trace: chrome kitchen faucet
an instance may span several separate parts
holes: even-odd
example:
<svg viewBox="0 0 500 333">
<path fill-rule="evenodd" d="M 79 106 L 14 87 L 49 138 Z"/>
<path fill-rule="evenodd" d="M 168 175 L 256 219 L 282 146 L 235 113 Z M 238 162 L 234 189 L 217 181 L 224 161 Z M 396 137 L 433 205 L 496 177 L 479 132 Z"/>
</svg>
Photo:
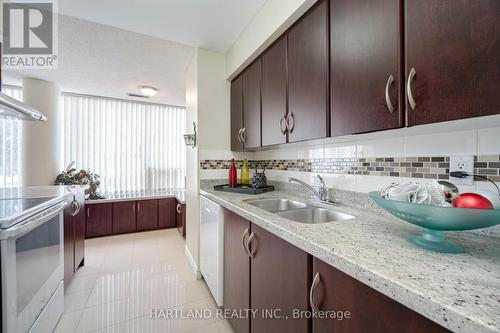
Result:
<svg viewBox="0 0 500 333">
<path fill-rule="evenodd" d="M 334 201 L 330 196 L 324 180 L 320 175 L 316 175 L 320 181 L 320 185 L 319 190 L 314 189 L 314 187 L 296 178 L 291 177 L 289 178 L 289 182 L 295 182 L 302 185 L 307 189 L 313 193 L 318 200 L 324 203 L 335 203 L 335 199 Z"/>
</svg>

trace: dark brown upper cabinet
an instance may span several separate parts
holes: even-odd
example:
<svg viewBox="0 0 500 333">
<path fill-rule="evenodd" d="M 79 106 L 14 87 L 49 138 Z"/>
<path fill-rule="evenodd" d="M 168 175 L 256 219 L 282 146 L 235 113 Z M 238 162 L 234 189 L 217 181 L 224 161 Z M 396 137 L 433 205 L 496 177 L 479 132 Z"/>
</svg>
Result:
<svg viewBox="0 0 500 333">
<path fill-rule="evenodd" d="M 500 101 L 498 95 L 500 88 L 500 70 L 499 66 L 500 44 L 500 0 L 471 0 L 453 1 L 419 0 L 420 1 L 405 1 L 406 39 L 406 51 L 407 109 L 409 125 L 417 125 L 500 113 Z"/>
<path fill-rule="evenodd" d="M 315 310 L 324 311 L 349 311 L 350 318 L 341 320 L 328 318 L 323 319 L 313 318 L 313 333 L 347 332 L 358 333 L 370 332 L 379 333 L 405 332 L 409 333 L 430 332 L 449 332 L 448 330 L 366 285 L 318 259 L 313 258 L 313 275 L 312 290 L 310 294 L 311 307 Z"/>
<path fill-rule="evenodd" d="M 329 89 L 329 76 L 328 72 L 329 64 L 328 18 L 329 14 L 327 0 L 320 0 L 314 7 L 305 14 L 288 33 L 288 104 L 289 141 L 292 142 L 322 138 L 329 135 L 329 105 L 328 101 Z"/>
<path fill-rule="evenodd" d="M 235 79 L 231 83 L 231 102 L 230 100 L 231 108 L 231 150 L 243 150 L 243 142 L 241 138 L 241 132 L 243 128 L 243 100 L 242 79 L 241 75 Z"/>
<path fill-rule="evenodd" d="M 284 36 L 268 49 L 262 56 L 262 84 L 261 88 L 262 94 L 262 146 L 266 146 L 284 143 L 287 141 L 287 131 L 285 122 L 287 115 L 287 54 L 287 38 Z"/>
<path fill-rule="evenodd" d="M 243 141 L 244 148 L 249 148 L 249 149 L 261 147 L 261 91 L 260 87 L 261 77 L 261 61 L 259 59 L 247 68 L 242 75 L 243 107 L 243 129 L 240 135 Z"/>
<path fill-rule="evenodd" d="M 330 77 L 331 136 L 368 132 L 395 128 L 404 126 L 404 114 L 402 88 L 403 77 L 400 59 L 402 59 L 402 0 L 330 0 Z"/>
</svg>

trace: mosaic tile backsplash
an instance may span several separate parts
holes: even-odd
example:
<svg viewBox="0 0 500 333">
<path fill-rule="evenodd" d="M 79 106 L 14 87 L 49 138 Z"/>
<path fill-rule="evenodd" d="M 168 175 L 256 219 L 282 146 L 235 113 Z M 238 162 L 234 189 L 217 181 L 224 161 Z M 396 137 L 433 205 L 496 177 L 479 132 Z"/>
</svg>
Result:
<svg viewBox="0 0 500 333">
<path fill-rule="evenodd" d="M 249 165 L 251 169 L 257 168 L 261 169 L 321 173 L 384 176 L 417 178 L 426 179 L 449 179 L 449 157 L 439 156 L 423 157 L 391 157 L 318 159 L 274 160 L 249 160 Z M 500 155 L 480 155 L 474 157 L 474 173 L 478 175 L 485 176 L 494 181 L 500 182 Z M 206 170 L 225 169 L 229 169 L 230 164 L 230 160 L 200 160 L 200 168 Z M 237 168 L 241 168 L 243 164 L 242 159 L 235 162 Z M 484 179 L 476 178 L 479 182 Z"/>
</svg>

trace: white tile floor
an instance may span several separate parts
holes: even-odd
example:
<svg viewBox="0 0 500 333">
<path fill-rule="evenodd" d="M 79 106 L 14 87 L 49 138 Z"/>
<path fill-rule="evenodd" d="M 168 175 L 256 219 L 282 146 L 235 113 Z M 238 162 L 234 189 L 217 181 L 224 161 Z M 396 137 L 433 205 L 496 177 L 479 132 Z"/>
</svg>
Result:
<svg viewBox="0 0 500 333">
<path fill-rule="evenodd" d="M 206 319 L 151 319 L 151 309 L 182 309 L 186 315 L 188 309 L 208 309 L 215 313 L 216 306 L 204 281 L 196 279 L 185 256 L 184 249 L 185 242 L 176 229 L 163 230 L 92 239 L 85 242 L 85 266 L 80 268 L 66 289 L 65 300 L 65 312 L 61 318 L 55 331 L 59 333 L 84 332 L 125 332 L 130 333 L 181 332 L 230 333 L 232 329 L 227 321 L 214 317 Z"/>
</svg>

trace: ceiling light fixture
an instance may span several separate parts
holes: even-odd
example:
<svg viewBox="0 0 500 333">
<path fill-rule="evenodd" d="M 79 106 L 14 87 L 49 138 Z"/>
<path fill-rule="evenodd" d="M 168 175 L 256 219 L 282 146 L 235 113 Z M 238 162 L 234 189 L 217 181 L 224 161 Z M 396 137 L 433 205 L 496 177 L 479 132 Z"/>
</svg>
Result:
<svg viewBox="0 0 500 333">
<path fill-rule="evenodd" d="M 160 90 L 156 88 L 151 86 L 139 86 L 139 89 L 140 91 L 144 96 L 151 97 L 155 96 L 158 92 Z"/>
</svg>

